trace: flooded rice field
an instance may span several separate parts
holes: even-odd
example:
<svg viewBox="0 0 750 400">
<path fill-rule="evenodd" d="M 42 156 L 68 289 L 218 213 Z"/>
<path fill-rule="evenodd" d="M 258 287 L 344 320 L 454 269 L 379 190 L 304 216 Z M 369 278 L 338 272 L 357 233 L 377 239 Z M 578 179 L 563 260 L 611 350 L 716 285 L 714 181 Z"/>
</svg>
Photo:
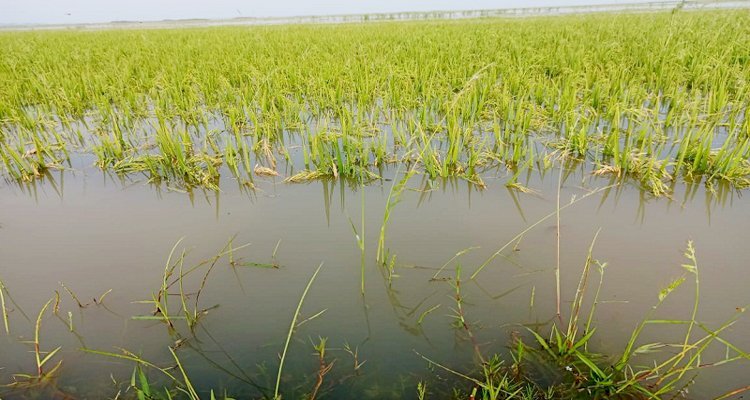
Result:
<svg viewBox="0 0 750 400">
<path fill-rule="evenodd" d="M 346 399 L 351 398 L 484 399 L 740 399 L 750 388 L 747 256 L 750 174 L 750 56 L 750 14 L 746 10 L 686 11 L 676 6 L 671 12 L 342 24 L 82 31 L 0 32 L 0 221 L 0 399 Z"/>
</svg>

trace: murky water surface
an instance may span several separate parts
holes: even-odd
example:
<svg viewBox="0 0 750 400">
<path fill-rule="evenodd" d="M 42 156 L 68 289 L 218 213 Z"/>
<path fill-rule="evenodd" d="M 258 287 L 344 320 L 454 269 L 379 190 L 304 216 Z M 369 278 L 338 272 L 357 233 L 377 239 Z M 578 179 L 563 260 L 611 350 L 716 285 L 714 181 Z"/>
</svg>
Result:
<svg viewBox="0 0 750 400">
<path fill-rule="evenodd" d="M 0 335 L 0 377 L 7 383 L 13 373 L 35 373 L 35 361 L 30 345 L 38 312 L 47 300 L 60 296 L 57 317 L 51 305 L 42 321 L 39 340 L 44 351 L 63 346 L 55 359 L 63 359 L 58 388 L 77 398 L 113 397 L 129 383 L 133 363 L 79 350 L 83 348 L 117 352 L 123 347 L 159 365 L 173 364 L 168 348 L 179 341 L 177 352 L 198 390 L 225 389 L 239 397 L 272 394 L 280 351 L 305 283 L 322 261 L 323 267 L 303 304 L 301 320 L 323 313 L 299 326 L 292 340 L 281 388 L 290 396 L 311 390 L 318 365 L 312 345 L 325 336 L 335 366 L 323 388 L 328 398 L 397 398 L 414 396 L 417 381 L 437 382 L 437 375 L 416 352 L 461 371 L 472 371 L 472 346 L 464 332 L 453 327 L 454 289 L 450 280 L 430 278 L 459 251 L 476 246 L 444 267 L 437 278 L 454 278 L 460 264 L 465 313 L 483 353 L 504 352 L 514 330 L 552 322 L 555 312 L 556 219 L 543 220 L 472 279 L 468 277 L 490 256 L 520 232 L 555 210 L 557 172 L 528 176 L 525 184 L 539 193 L 524 194 L 505 189 L 506 176 L 486 176 L 487 190 L 478 191 L 464 181 L 443 181 L 430 190 L 418 175 L 410 181 L 388 224 L 386 242 L 396 272 L 389 285 L 386 271 L 375 263 L 375 252 L 391 180 L 358 188 L 336 181 L 284 185 L 281 178 L 258 180 L 256 192 L 241 191 L 231 179 L 222 180 L 221 192 L 181 192 L 133 181 L 123 182 L 88 167 L 76 173 L 54 174 L 30 187 L 3 182 L 0 193 L 0 278 L 13 298 L 6 298 L 11 336 Z M 659 290 L 685 273 L 683 252 L 689 239 L 695 242 L 701 275 L 699 319 L 715 328 L 750 301 L 747 275 L 749 202 L 733 191 L 708 194 L 702 185 L 677 185 L 672 198 L 655 199 L 628 185 L 593 194 L 561 212 L 561 259 L 563 311 L 566 316 L 592 239 L 600 228 L 593 256 L 607 263 L 592 345 L 600 353 L 619 353 L 634 327 L 657 301 Z M 187 249 L 185 269 L 220 252 L 232 236 L 234 245 L 252 244 L 233 253 L 236 267 L 222 258 L 207 277 L 197 308 L 210 309 L 191 334 L 184 320 L 174 320 L 178 332 L 171 335 L 163 322 L 136 318 L 151 315 L 154 306 L 137 302 L 150 299 L 159 290 L 170 249 L 184 236 L 175 253 Z M 740 362 L 701 373 L 690 393 L 699 399 L 748 384 L 749 364 Z M 561 197 L 563 205 L 611 182 L 574 170 L 564 182 Z M 695 287 L 689 279 L 656 314 L 662 318 L 689 318 Z M 647 326 L 641 342 L 682 342 L 682 326 Z M 744 349 L 750 349 L 750 320 L 743 318 L 723 335 Z M 361 233 L 363 200 L 366 244 L 365 295 L 360 294 L 361 255 L 351 224 Z M 191 308 L 207 267 L 185 277 L 184 290 Z M 169 303 L 175 312 L 179 311 L 178 287 L 172 287 Z M 705 357 L 723 358 L 722 348 Z M 86 306 L 80 309 L 65 287 Z M 279 264 L 276 269 L 248 264 Z M 92 301 L 108 291 L 101 305 Z"/>
</svg>

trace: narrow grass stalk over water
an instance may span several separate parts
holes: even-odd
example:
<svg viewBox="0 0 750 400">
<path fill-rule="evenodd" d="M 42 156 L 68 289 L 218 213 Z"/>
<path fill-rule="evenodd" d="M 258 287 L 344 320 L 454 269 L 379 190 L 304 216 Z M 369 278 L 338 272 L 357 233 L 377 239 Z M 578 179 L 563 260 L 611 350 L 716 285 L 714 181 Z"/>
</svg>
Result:
<svg viewBox="0 0 750 400">
<path fill-rule="evenodd" d="M 388 253 L 385 246 L 387 225 L 390 219 L 393 208 L 399 203 L 402 194 L 410 178 L 414 175 L 415 171 L 411 169 L 402 177 L 397 181 L 395 180 L 399 177 L 400 165 L 396 172 L 386 201 L 386 205 L 379 235 L 377 252 L 376 257 L 377 262 L 384 265 L 387 261 L 388 257 Z"/>
<path fill-rule="evenodd" d="M 307 284 L 301 296 L 294 313 L 282 352 L 280 358 L 274 393 L 274 399 L 281 399 L 280 390 L 281 379 L 284 363 L 289 345 L 293 334 L 297 326 L 297 318 L 298 318 L 303 304 L 309 290 L 323 265 L 322 262 L 314 272 Z"/>
<path fill-rule="evenodd" d="M 360 228 L 358 231 L 350 216 L 348 218 L 360 252 L 360 292 L 364 297 L 365 291 L 365 278 L 366 256 L 365 227 L 365 218 L 366 214 L 364 189 L 361 189 L 361 217 Z"/>
<path fill-rule="evenodd" d="M 5 293 L 5 286 L 2 280 L 0 280 L 0 310 L 2 313 L 3 322 L 4 328 L 6 335 L 10 335 L 9 321 L 8 314 L 8 310 L 6 307 L 5 296 L 4 291 Z"/>
<path fill-rule="evenodd" d="M 589 197 L 606 190 L 611 189 L 613 185 L 598 188 L 590 191 L 581 196 L 572 198 L 568 203 L 562 206 L 556 207 L 555 211 L 551 212 L 532 224 L 515 236 L 509 241 L 502 246 L 478 267 L 470 277 L 472 280 L 488 265 L 504 251 L 513 244 L 518 242 L 524 235 L 545 221 L 551 218 L 559 215 L 560 211 L 572 206 L 581 201 Z"/>
</svg>

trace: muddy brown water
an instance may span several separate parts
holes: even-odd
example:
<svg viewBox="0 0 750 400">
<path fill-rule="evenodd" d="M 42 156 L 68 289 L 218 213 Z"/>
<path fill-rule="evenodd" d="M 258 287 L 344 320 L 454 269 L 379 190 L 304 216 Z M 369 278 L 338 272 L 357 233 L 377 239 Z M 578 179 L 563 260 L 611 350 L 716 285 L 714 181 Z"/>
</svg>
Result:
<svg viewBox="0 0 750 400">
<path fill-rule="evenodd" d="M 183 236 L 180 248 L 190 249 L 185 267 L 217 254 L 234 234 L 234 245 L 252 243 L 233 256 L 247 262 L 268 263 L 280 239 L 276 260 L 281 268 L 233 267 L 223 259 L 210 274 L 200 300 L 201 308 L 219 305 L 202 318 L 193 335 L 177 320 L 178 336 L 188 339 L 176 350 L 198 390 L 225 389 L 239 397 L 262 395 L 251 381 L 272 394 L 280 352 L 300 294 L 318 264 L 324 265 L 304 304 L 301 320 L 325 309 L 325 313 L 297 328 L 290 348 L 281 391 L 292 398 L 311 389 L 317 364 L 311 343 L 327 336 L 330 358 L 337 361 L 324 387 L 327 398 L 414 398 L 419 380 L 439 386 L 437 375 L 414 351 L 461 371 L 471 371 L 473 348 L 463 332 L 452 327 L 453 291 L 450 281 L 430 281 L 436 270 L 462 249 L 478 246 L 447 266 L 441 277 L 454 277 L 456 264 L 461 263 L 466 316 L 484 353 L 504 352 L 513 332 L 526 325 L 548 324 L 555 315 L 555 220 L 550 218 L 523 236 L 515 251 L 509 248 L 472 280 L 467 279 L 483 261 L 521 231 L 555 209 L 557 173 L 532 174 L 525 183 L 540 194 L 524 194 L 505 189 L 505 177 L 486 176 L 487 189 L 480 191 L 463 181 L 439 181 L 427 192 L 420 176 L 412 179 L 392 215 L 385 238 L 391 254 L 397 257 L 391 286 L 373 258 L 391 181 L 376 182 L 362 189 L 338 181 L 284 184 L 280 178 L 258 180 L 256 192 L 241 191 L 229 178 L 223 180 L 220 193 L 196 191 L 190 194 L 136 181 L 124 182 L 90 169 L 75 173 L 57 173 L 29 187 L 3 182 L 0 192 L 0 276 L 8 290 L 11 336 L 0 335 L 0 378 L 8 383 L 13 373 L 34 373 L 35 363 L 27 341 L 33 339 L 33 322 L 43 303 L 60 292 L 59 318 L 47 312 L 41 327 L 41 349 L 63 348 L 55 360 L 63 359 L 58 388 L 78 398 L 113 397 L 127 386 L 133 363 L 82 352 L 81 347 L 112 352 L 122 347 L 160 365 L 172 364 L 168 348 L 178 339 L 160 322 L 132 318 L 150 314 L 152 306 L 135 302 L 148 299 L 159 289 L 170 248 Z M 748 273 L 750 203 L 737 192 L 707 193 L 703 185 L 676 185 L 672 198 L 655 199 L 627 183 L 583 200 L 561 213 L 561 262 L 563 313 L 567 316 L 591 239 L 601 229 L 593 256 L 607 263 L 592 348 L 602 353 L 615 354 L 622 350 L 634 327 L 657 301 L 659 290 L 683 273 L 685 242 L 694 240 L 702 279 L 698 318 L 715 328 L 750 300 Z M 706 398 L 749 384 L 750 367 L 743 361 L 701 372 L 689 393 L 692 398 Z M 656 315 L 661 318 L 689 318 L 695 288 L 689 278 Z M 561 193 L 562 203 L 610 182 L 577 171 L 566 179 Z M 639 342 L 682 342 L 683 326 L 648 326 Z M 360 254 L 349 219 L 359 230 L 364 192 L 366 249 L 365 296 L 360 293 Z M 750 349 L 750 320 L 745 316 L 723 335 L 745 350 Z M 101 305 L 77 306 L 60 283 L 64 284 L 86 304 L 111 289 Z M 185 281 L 186 292 L 193 293 L 201 280 L 197 275 Z M 719 345 L 702 362 L 720 360 L 725 354 Z M 364 362 L 356 372 L 346 345 Z M 179 298 L 172 296 L 169 301 L 176 312 Z M 75 332 L 69 332 L 68 311 L 72 317 Z"/>
</svg>

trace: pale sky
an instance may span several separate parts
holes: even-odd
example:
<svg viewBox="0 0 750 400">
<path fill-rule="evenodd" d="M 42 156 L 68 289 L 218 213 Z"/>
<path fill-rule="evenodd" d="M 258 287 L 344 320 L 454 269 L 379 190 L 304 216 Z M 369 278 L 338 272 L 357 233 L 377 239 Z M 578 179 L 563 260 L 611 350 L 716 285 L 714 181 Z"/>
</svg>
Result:
<svg viewBox="0 0 750 400">
<path fill-rule="evenodd" d="M 608 4 L 642 2 L 647 0 L 452 0 L 253 0 L 0 0 L 0 25 L 29 24 L 92 23 L 120 20 L 137 21 L 151 21 L 167 19 L 203 18 L 216 19 L 243 17 L 274 17 L 414 11 L 487 9 L 546 6 L 562 6 L 596 4 Z"/>
</svg>

